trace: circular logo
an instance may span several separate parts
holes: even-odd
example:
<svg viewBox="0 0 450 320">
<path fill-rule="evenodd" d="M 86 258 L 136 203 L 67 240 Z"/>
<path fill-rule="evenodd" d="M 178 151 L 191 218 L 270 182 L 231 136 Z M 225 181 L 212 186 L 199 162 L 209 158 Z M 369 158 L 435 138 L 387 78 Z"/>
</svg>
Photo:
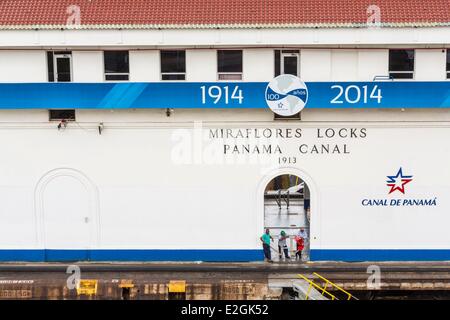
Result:
<svg viewBox="0 0 450 320">
<path fill-rule="evenodd" d="M 266 89 L 266 102 L 270 109 L 275 113 L 281 116 L 291 116 L 300 112 L 306 105 L 308 98 L 308 92 L 307 87 L 301 79 L 293 75 L 285 74 L 277 77 L 270 81 Z"/>
</svg>

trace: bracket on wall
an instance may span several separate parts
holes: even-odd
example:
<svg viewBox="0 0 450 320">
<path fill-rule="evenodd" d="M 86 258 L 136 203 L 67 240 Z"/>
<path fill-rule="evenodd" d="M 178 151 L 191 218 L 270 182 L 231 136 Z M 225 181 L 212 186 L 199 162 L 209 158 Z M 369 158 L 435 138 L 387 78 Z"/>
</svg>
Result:
<svg viewBox="0 0 450 320">
<path fill-rule="evenodd" d="M 169 117 L 173 114 L 174 110 L 173 108 L 168 108 L 167 107 L 166 112 L 167 117 Z"/>
<path fill-rule="evenodd" d="M 101 123 L 99 123 L 98 128 L 99 136 L 100 134 L 101 136 L 104 129 L 104 125 L 102 121 Z"/>
<path fill-rule="evenodd" d="M 58 127 L 57 125 L 58 131 L 62 129 L 66 129 L 67 127 L 67 120 L 63 119 L 62 119 L 58 125 Z"/>
</svg>

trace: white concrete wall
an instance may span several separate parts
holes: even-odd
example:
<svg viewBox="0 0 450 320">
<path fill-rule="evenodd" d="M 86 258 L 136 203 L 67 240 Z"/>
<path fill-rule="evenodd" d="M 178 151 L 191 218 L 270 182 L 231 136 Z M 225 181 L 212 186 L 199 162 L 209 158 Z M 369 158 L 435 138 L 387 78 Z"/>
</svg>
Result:
<svg viewBox="0 0 450 320">
<path fill-rule="evenodd" d="M 362 81 L 372 81 L 375 76 L 387 76 L 389 67 L 389 50 L 385 49 L 363 49 L 358 51 L 358 69 L 357 80 Z"/>
<path fill-rule="evenodd" d="M 217 81 L 217 50 L 201 49 L 203 50 L 186 50 L 186 68 L 187 76 L 185 80 L 195 82 L 212 82 Z"/>
<path fill-rule="evenodd" d="M 331 50 L 331 81 L 353 81 L 358 78 L 358 71 L 360 67 L 358 61 L 358 50 Z"/>
<path fill-rule="evenodd" d="M 274 76 L 274 68 L 275 64 L 274 51 L 273 49 L 247 49 L 243 51 L 243 81 L 270 81 Z"/>
<path fill-rule="evenodd" d="M 302 49 L 300 56 L 300 76 L 303 81 L 330 81 L 331 75 L 331 50 L 315 49 Z"/>
<path fill-rule="evenodd" d="M 305 81 L 372 81 L 375 76 L 384 76 L 388 74 L 389 49 L 302 49 L 300 56 L 300 76 Z M 46 51 L 42 50 L 25 51 L 15 50 L 0 51 L 0 82 L 47 82 L 47 68 Z M 200 82 L 217 81 L 217 49 L 191 49 L 186 51 L 186 80 Z M 268 81 L 274 77 L 274 49 L 259 49 L 243 49 L 243 81 Z M 72 55 L 73 82 L 102 82 L 104 78 L 103 51 L 87 51 L 73 50 Z M 415 74 L 415 80 L 424 81 L 442 81 L 446 79 L 446 52 L 441 49 L 416 49 Z M 160 81 L 160 57 L 159 50 L 130 50 L 130 81 Z"/>
<path fill-rule="evenodd" d="M 38 219 L 45 219 L 45 210 L 60 208 L 59 213 L 76 215 L 60 221 L 60 230 L 69 226 L 69 220 L 84 219 L 84 212 L 75 211 L 65 196 L 59 199 L 43 192 L 43 214 L 36 214 L 34 203 L 38 182 L 55 168 L 69 168 L 85 176 L 98 192 L 99 219 L 89 220 L 88 224 L 98 222 L 98 242 L 92 241 L 89 247 L 116 249 L 260 249 L 259 236 L 263 229 L 263 211 L 260 206 L 263 193 L 258 191 L 262 181 L 270 180 L 277 171 L 266 162 L 271 155 L 264 155 L 255 162 L 248 162 L 248 157 L 229 156 L 230 163 L 210 162 L 211 139 L 194 140 L 188 125 L 179 125 L 180 131 L 175 131 L 171 125 L 107 129 L 100 136 L 96 130 L 83 129 L 74 124 L 63 131 L 34 128 L 0 130 L 3 154 L 0 169 L 0 230 L 1 248 L 41 248 L 46 246 L 44 237 L 37 237 Z M 285 172 L 290 169 L 311 184 L 312 208 L 311 249 L 450 249 L 450 236 L 448 232 L 450 200 L 450 171 L 444 170 L 450 158 L 450 151 L 445 147 L 450 130 L 448 123 L 437 123 L 428 127 L 420 123 L 358 124 L 344 123 L 309 123 L 302 126 L 302 139 L 278 139 L 285 156 L 297 157 L 297 163 L 283 166 Z M 427 199 L 437 197 L 437 207 L 363 207 L 360 202 L 365 198 L 387 198 L 403 199 L 418 198 Z M 309 154 L 299 155 L 298 148 L 300 144 L 314 145 L 324 143 L 347 144 L 350 153 L 329 155 Z M 408 184 L 406 196 L 398 193 L 389 196 L 385 176 L 395 174 L 401 165 L 405 173 L 413 175 L 415 180 Z M 337 138 L 323 139 L 317 137 L 317 128 L 363 128 L 367 128 L 367 138 Z M 189 151 L 192 162 L 183 163 L 176 157 L 178 149 Z M 258 127 L 283 128 L 297 128 L 291 125 L 268 123 Z M 51 190 L 59 194 L 66 183 L 54 185 Z M 227 143 L 255 143 L 251 141 L 229 139 Z M 226 123 L 220 124 L 214 123 L 204 127 L 227 127 Z M 78 245 L 66 242 L 66 248 L 74 248 Z M 78 189 L 67 185 L 69 194 Z M 200 150 L 199 158 L 194 157 L 196 150 Z M 78 233 L 71 229 L 71 236 Z M 187 235 L 180 242 L 180 235 Z M 255 128 L 247 125 L 241 128 Z"/>
<path fill-rule="evenodd" d="M 106 46 L 119 48 L 132 47 L 160 47 L 169 46 L 173 47 L 188 46 L 194 47 L 229 46 L 253 46 L 270 45 L 275 47 L 295 45 L 300 46 L 358 46 L 363 47 L 375 45 L 380 46 L 418 46 L 425 47 L 432 45 L 439 48 L 444 44 L 448 44 L 450 37 L 450 27 L 438 27 L 406 28 L 325 28 L 320 29 L 312 28 L 304 28 L 242 29 L 227 28 L 217 29 L 184 29 L 116 30 L 0 30 L 0 47 L 34 47 L 39 46 L 67 48 L 72 47 Z"/>
<path fill-rule="evenodd" d="M 72 51 L 72 68 L 73 82 L 104 82 L 104 74 L 103 51 Z"/>
<path fill-rule="evenodd" d="M 356 49 L 352 50 L 346 49 L 301 49 L 301 78 L 305 81 L 372 81 L 375 76 L 388 75 L 388 66 L 389 58 L 387 49 Z"/>
<path fill-rule="evenodd" d="M 161 80 L 160 71 L 160 58 L 159 51 L 155 50 L 149 51 L 129 51 L 130 75 L 130 81 L 137 82 L 144 82 L 159 81 Z"/>
<path fill-rule="evenodd" d="M 48 82 L 48 77 L 46 52 L 41 50 L 26 51 L 14 50 L 10 50 L 6 51 L 0 51 L 0 82 Z"/>
<path fill-rule="evenodd" d="M 415 49 L 415 80 L 422 81 L 441 81 L 446 79 L 446 51 L 441 49 L 431 50 L 425 50 Z"/>
</svg>

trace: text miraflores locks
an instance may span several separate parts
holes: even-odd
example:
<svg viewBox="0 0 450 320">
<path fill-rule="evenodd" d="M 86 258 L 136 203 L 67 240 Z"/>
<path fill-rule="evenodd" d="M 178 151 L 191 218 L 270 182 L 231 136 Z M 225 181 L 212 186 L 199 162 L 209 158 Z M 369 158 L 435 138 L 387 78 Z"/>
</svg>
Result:
<svg viewBox="0 0 450 320">
<path fill-rule="evenodd" d="M 280 143 L 285 139 L 301 141 L 306 138 L 313 138 L 318 141 L 312 144 L 304 143 L 299 143 L 297 149 L 300 154 L 349 154 L 350 150 L 347 143 L 349 139 L 365 139 L 367 136 L 367 128 L 317 128 L 313 130 L 304 130 L 301 128 L 249 128 L 243 129 L 225 128 L 219 129 L 209 129 L 209 138 L 223 140 L 223 154 L 284 154 L 283 149 Z M 328 143 L 327 139 L 332 139 L 332 143 Z M 314 132 L 313 136 L 310 132 Z"/>
</svg>

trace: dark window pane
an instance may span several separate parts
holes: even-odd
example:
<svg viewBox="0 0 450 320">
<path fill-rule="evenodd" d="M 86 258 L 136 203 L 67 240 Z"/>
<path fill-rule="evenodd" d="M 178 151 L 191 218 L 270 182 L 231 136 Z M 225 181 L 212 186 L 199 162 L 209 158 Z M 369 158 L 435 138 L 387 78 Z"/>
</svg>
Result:
<svg viewBox="0 0 450 320">
<path fill-rule="evenodd" d="M 56 58 L 57 76 L 57 81 L 60 82 L 70 82 L 71 80 L 70 60 L 70 58 Z"/>
<path fill-rule="evenodd" d="M 218 53 L 218 72 L 222 73 L 233 72 L 242 72 L 242 50 L 219 50 Z"/>
<path fill-rule="evenodd" d="M 290 116 L 282 116 L 275 113 L 274 114 L 274 119 L 277 120 L 301 120 L 301 112 L 298 113 Z"/>
<path fill-rule="evenodd" d="M 173 50 L 175 51 L 161 51 L 161 72 L 164 73 L 185 73 L 186 68 L 185 65 L 185 51 L 181 51 L 179 50 L 177 51 Z"/>
<path fill-rule="evenodd" d="M 112 74 L 108 74 L 105 76 L 105 80 L 110 81 L 128 81 L 129 79 L 129 75 Z"/>
<path fill-rule="evenodd" d="M 75 110 L 49 110 L 49 119 L 50 121 L 55 120 L 68 120 L 75 121 Z"/>
<path fill-rule="evenodd" d="M 450 72 L 447 72 L 447 79 L 450 79 Z"/>
<path fill-rule="evenodd" d="M 449 71 L 450 71 L 450 49 L 447 49 L 447 55 L 446 66 L 446 70 Z"/>
<path fill-rule="evenodd" d="M 53 52 L 47 52 L 47 57 L 48 75 L 48 80 L 49 82 L 53 82 L 55 81 L 54 76 L 54 71 L 53 56 Z"/>
<path fill-rule="evenodd" d="M 284 59 L 284 74 L 290 74 L 296 76 L 298 75 L 298 61 L 297 56 L 285 56 Z"/>
<path fill-rule="evenodd" d="M 392 73 L 391 71 L 390 76 L 394 77 L 392 78 L 395 79 L 413 79 L 413 74 L 412 72 L 408 73 L 394 73 L 396 72 Z"/>
<path fill-rule="evenodd" d="M 183 74 L 163 74 L 162 76 L 162 80 L 185 80 L 185 75 Z"/>
<path fill-rule="evenodd" d="M 414 50 L 389 50 L 389 71 L 414 71 Z"/>
<path fill-rule="evenodd" d="M 104 54 L 105 73 L 129 73 L 129 55 L 128 51 L 105 51 Z"/>
<path fill-rule="evenodd" d="M 279 76 L 281 73 L 281 69 L 280 54 L 280 50 L 275 50 L 275 77 Z"/>
<path fill-rule="evenodd" d="M 219 74 L 219 80 L 242 80 L 242 74 L 228 74 L 224 73 L 226 74 Z"/>
</svg>

